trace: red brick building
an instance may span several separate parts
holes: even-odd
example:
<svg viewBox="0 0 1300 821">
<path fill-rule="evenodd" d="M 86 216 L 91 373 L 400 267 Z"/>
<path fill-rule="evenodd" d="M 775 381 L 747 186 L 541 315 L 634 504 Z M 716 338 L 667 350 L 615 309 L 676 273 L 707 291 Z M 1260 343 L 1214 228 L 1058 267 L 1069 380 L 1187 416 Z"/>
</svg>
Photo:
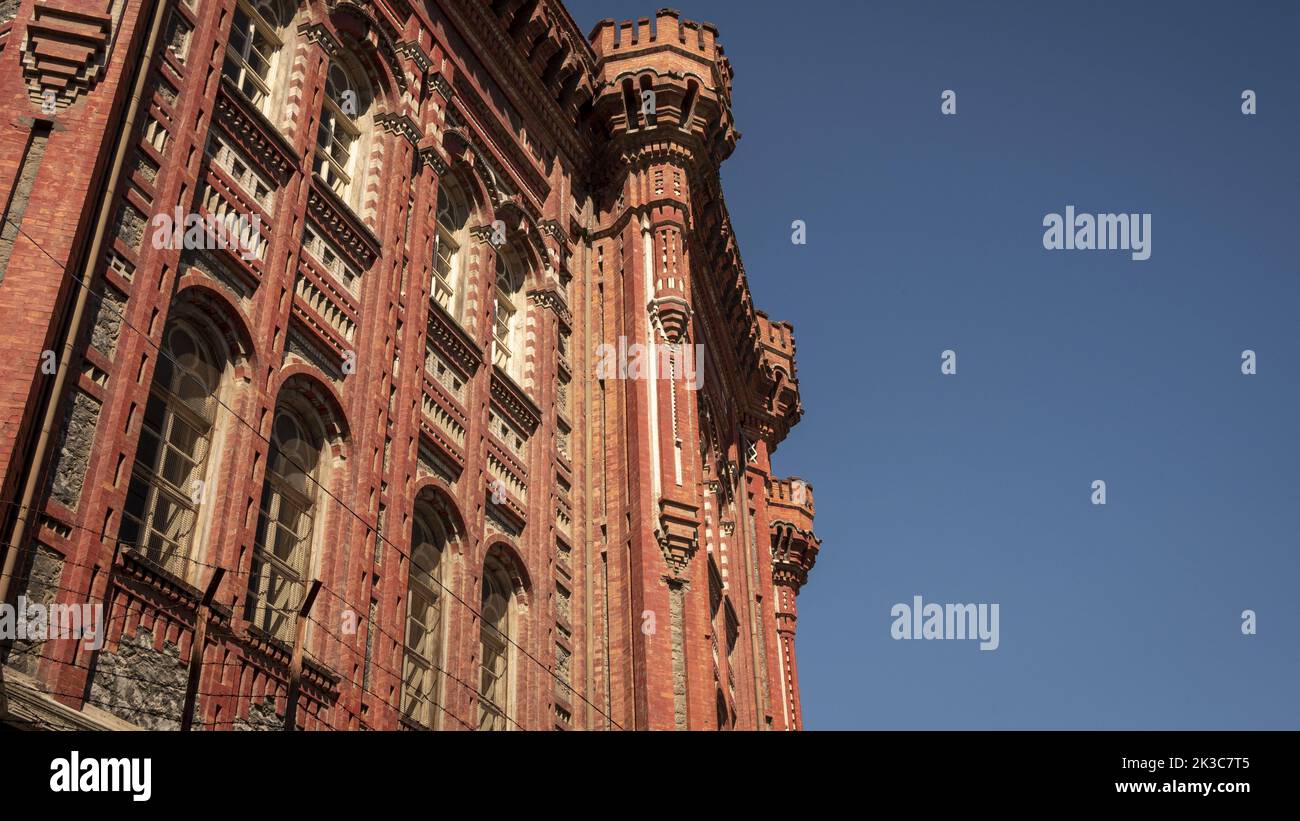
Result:
<svg viewBox="0 0 1300 821">
<path fill-rule="evenodd" d="M 102 644 L 33 633 L 4 643 L 4 723 L 21 726 L 195 728 L 420 729 L 796 729 L 802 727 L 794 640 L 797 598 L 818 553 L 810 487 L 772 474 L 770 456 L 801 415 L 792 327 L 755 309 L 720 188 L 719 167 L 737 144 L 730 103 L 732 72 L 713 27 L 662 9 L 653 20 L 601 23 L 585 38 L 558 0 L 0 0 L 0 196 L 5 218 L 0 244 L 0 496 L 7 600 L 38 606 L 102 603 Z"/>
</svg>

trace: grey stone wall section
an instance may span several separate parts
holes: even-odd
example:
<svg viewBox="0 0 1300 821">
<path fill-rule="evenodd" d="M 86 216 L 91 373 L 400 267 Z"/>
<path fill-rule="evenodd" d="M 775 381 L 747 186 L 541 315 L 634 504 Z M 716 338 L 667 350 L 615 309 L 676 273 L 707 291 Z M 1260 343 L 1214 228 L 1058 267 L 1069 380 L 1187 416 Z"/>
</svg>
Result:
<svg viewBox="0 0 1300 821">
<path fill-rule="evenodd" d="M 100 411 L 100 402 L 80 390 L 74 394 L 64 419 L 61 441 L 57 455 L 52 479 L 51 497 L 70 509 L 75 509 L 79 503 L 89 458 L 94 443 L 95 431 Z"/>
<path fill-rule="evenodd" d="M 113 358 L 121 330 L 121 326 L 126 304 L 126 297 L 112 287 L 105 286 L 102 297 L 95 298 L 95 317 L 91 335 L 91 346 L 110 359 Z"/>
<path fill-rule="evenodd" d="M 5 207 L 4 220 L 0 227 L 0 282 L 3 282 L 34 185 L 35 180 L 42 163 L 48 141 L 48 132 L 34 134 L 29 148 L 23 160 L 9 203 Z M 6 19 L 4 6 L 5 0 L 0 0 L 0 23 Z M 9 19 L 16 15 L 16 8 L 8 13 Z"/>
<path fill-rule="evenodd" d="M 675 722 L 677 729 L 687 729 L 686 678 L 686 668 L 684 654 L 684 591 L 681 583 L 669 582 L 670 613 L 670 625 L 672 644 L 672 669 Z"/>
<path fill-rule="evenodd" d="M 27 604 L 50 605 L 56 600 L 65 563 L 61 555 L 44 544 L 37 543 L 25 559 L 24 583 L 20 588 Z M 30 675 L 35 675 L 43 641 L 15 640 L 7 661 L 8 666 Z M 19 619 L 26 614 L 18 614 Z"/>
<path fill-rule="evenodd" d="M 21 0 L 0 0 L 0 24 L 9 21 L 15 18 L 21 4 Z"/>
<path fill-rule="evenodd" d="M 122 638 L 116 653 L 102 652 L 95 661 L 95 678 L 91 681 L 90 702 L 124 720 L 148 730 L 181 730 L 181 712 L 185 705 L 185 691 L 188 669 L 181 657 L 181 649 L 169 642 L 162 643 L 162 652 L 153 650 L 153 634 L 147 630 L 139 630 L 134 639 Z"/>
<path fill-rule="evenodd" d="M 236 731 L 271 731 L 282 730 L 284 726 L 284 718 L 276 713 L 275 702 L 269 699 L 262 702 L 255 702 L 250 705 L 248 719 L 237 719 L 232 724 L 232 729 Z"/>
<path fill-rule="evenodd" d="M 133 248 L 139 248 L 143 239 L 147 222 L 144 214 L 129 203 L 124 203 L 119 212 L 116 228 L 117 235 Z"/>
<path fill-rule="evenodd" d="M 180 656 L 179 647 L 166 641 L 161 651 L 154 650 L 154 633 L 142 629 L 131 639 L 123 638 L 116 653 L 101 652 L 96 661 L 90 697 L 91 703 L 145 729 L 160 730 L 179 730 L 187 682 L 187 666 Z"/>
</svg>

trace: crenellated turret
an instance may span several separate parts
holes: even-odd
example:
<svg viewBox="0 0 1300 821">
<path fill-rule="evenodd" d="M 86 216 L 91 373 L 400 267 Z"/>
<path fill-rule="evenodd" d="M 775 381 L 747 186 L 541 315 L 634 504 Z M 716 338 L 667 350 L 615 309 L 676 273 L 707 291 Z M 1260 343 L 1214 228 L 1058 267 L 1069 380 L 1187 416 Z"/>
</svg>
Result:
<svg viewBox="0 0 1300 821">
<path fill-rule="evenodd" d="M 774 606 L 783 676 L 785 697 L 791 729 L 800 729 L 802 718 L 795 639 L 797 623 L 797 597 L 816 561 L 821 543 L 813 531 L 814 504 L 812 487 L 798 478 L 782 479 L 772 478 L 766 485 L 766 506 L 771 542 L 772 579 L 775 590 Z"/>
<path fill-rule="evenodd" d="M 597 61 L 597 84 L 596 113 L 618 150 L 627 152 L 632 145 L 675 145 L 688 151 L 693 162 L 711 161 L 715 168 L 732 153 L 740 134 L 734 129 L 731 110 L 732 71 L 712 24 L 682 20 L 676 10 L 662 8 L 653 20 L 646 18 L 618 23 L 609 18 L 598 23 L 590 36 Z"/>
<path fill-rule="evenodd" d="M 768 483 L 767 494 L 768 517 L 770 525 L 774 583 L 790 587 L 796 594 L 807 581 L 808 575 L 815 564 L 821 543 L 813 531 L 814 505 L 812 487 L 798 478 L 774 479 Z"/>
</svg>

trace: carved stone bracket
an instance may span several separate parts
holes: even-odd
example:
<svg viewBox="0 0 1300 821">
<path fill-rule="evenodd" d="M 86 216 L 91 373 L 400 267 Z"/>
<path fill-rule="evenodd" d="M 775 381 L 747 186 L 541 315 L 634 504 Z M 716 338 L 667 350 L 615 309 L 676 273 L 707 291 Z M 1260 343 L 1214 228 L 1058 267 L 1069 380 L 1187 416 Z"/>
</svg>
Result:
<svg viewBox="0 0 1300 821">
<path fill-rule="evenodd" d="M 698 507 L 664 497 L 660 502 L 660 513 L 656 536 L 669 570 L 674 579 L 681 579 L 686 576 L 691 560 L 698 549 Z"/>
<path fill-rule="evenodd" d="M 47 110 L 51 103 L 56 111 L 61 111 L 74 103 L 80 95 L 88 93 L 102 75 L 107 60 L 113 22 L 108 14 L 87 9 L 85 3 L 51 2 L 35 4 L 32 20 L 27 25 L 21 50 L 22 69 L 31 101 Z"/>
<path fill-rule="evenodd" d="M 654 325 L 660 329 L 668 343 L 677 344 L 687 337 L 687 330 L 692 313 L 691 307 L 684 298 L 673 296 L 655 298 L 648 304 L 648 311 Z"/>
</svg>

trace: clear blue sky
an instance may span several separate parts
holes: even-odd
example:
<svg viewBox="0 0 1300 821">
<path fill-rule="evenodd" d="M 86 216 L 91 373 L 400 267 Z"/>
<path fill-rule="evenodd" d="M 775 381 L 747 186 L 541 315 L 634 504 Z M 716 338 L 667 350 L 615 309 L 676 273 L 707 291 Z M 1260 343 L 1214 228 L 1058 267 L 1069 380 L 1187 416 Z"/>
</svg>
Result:
<svg viewBox="0 0 1300 821">
<path fill-rule="evenodd" d="M 1300 3 L 798 2 L 683 0 L 683 17 L 714 22 L 736 70 L 734 115 L 744 137 L 724 169 L 724 183 L 757 306 L 795 325 L 805 418 L 773 458 L 778 475 L 803 475 L 815 488 L 822 553 L 800 600 L 798 655 L 808 728 L 1300 728 L 1300 320 L 1300 208 Z M 919 593 L 929 602 L 999 602 L 1001 647 L 982 653 L 973 641 L 892 641 L 890 607 Z M 1082 212 L 1144 212 L 1152 214 L 1152 256 L 1142 263 L 1121 252 L 1043 250 L 1043 217 L 1070 204 Z M 568 7 L 585 32 L 598 20 L 654 14 L 649 0 L 570 0 Z M 1240 94 L 1247 87 L 1258 93 L 1258 115 L 1242 116 Z M 957 91 L 957 116 L 940 115 L 942 90 Z M 1241 351 L 1257 351 L 1259 374 L 1241 375 Z M 940 375 L 940 352 L 957 351 L 957 375 Z M 808 245 L 789 242 L 794 218 L 808 222 Z M 1242 636 L 1240 612 L 1258 613 L 1258 635 Z M 1107 481 L 1107 505 L 1091 505 L 1091 482 Z"/>
</svg>

